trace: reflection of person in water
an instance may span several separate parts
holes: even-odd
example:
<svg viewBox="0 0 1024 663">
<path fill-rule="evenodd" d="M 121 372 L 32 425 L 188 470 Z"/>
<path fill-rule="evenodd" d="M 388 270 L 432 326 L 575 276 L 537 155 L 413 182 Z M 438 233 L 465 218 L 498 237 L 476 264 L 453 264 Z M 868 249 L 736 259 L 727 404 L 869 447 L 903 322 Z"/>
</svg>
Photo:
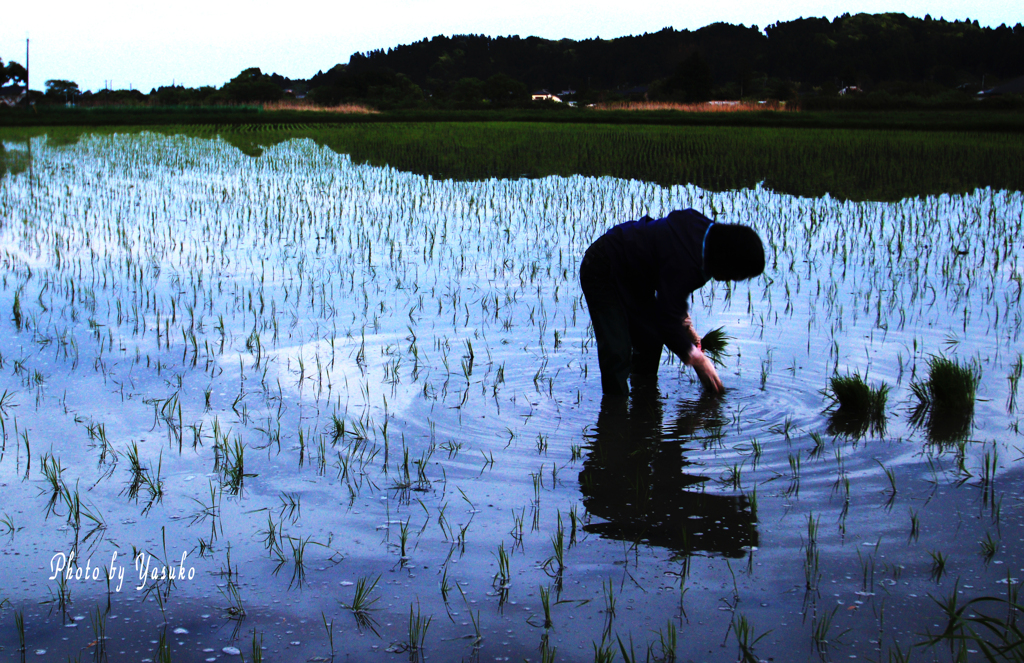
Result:
<svg viewBox="0 0 1024 663">
<path fill-rule="evenodd" d="M 712 430 L 725 423 L 717 400 L 704 398 L 696 402 L 683 402 L 673 422 L 663 426 L 662 402 L 653 385 L 634 388 L 632 403 L 620 398 L 604 398 L 592 442 L 592 447 L 579 477 L 586 511 L 596 518 L 583 529 L 603 536 L 632 542 L 643 541 L 685 554 L 695 551 L 718 553 L 732 557 L 743 557 L 748 546 L 757 546 L 756 516 L 747 498 L 741 495 L 716 495 L 702 490 L 707 477 L 684 472 L 690 464 L 684 457 L 684 442 L 703 430 Z M 637 398 L 637 389 L 650 392 Z"/>
<path fill-rule="evenodd" d="M 747 226 L 715 223 L 693 209 L 671 212 L 666 218 L 653 220 L 648 217 L 615 226 L 592 244 L 585 254 L 580 269 L 580 279 L 594 328 L 604 393 L 610 395 L 628 395 L 627 379 L 631 373 L 656 377 L 664 345 L 685 363 L 693 367 L 705 388 L 713 393 L 723 393 L 723 385 L 712 363 L 703 353 L 688 315 L 688 299 L 711 278 L 718 280 L 742 280 L 762 274 L 765 262 L 763 245 L 756 232 Z"/>
</svg>

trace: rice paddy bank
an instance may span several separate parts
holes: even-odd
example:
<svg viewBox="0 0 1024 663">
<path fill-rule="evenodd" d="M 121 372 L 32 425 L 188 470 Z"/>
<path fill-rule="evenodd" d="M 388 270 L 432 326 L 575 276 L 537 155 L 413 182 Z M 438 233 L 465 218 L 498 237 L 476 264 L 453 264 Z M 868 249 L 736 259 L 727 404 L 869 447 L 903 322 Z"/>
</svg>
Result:
<svg viewBox="0 0 1024 663">
<path fill-rule="evenodd" d="M 435 122 L 457 123 L 502 122 L 587 125 L 600 124 L 627 125 L 750 127 L 1005 132 L 1024 133 L 1024 115 L 1019 108 L 993 108 L 988 106 L 967 110 L 908 109 L 898 110 L 828 110 L 806 111 L 772 110 L 741 112 L 690 112 L 675 110 L 601 110 L 554 105 L 529 109 L 485 110 L 451 110 L 417 109 L 393 110 L 375 113 L 349 112 L 324 112 L 316 106 L 303 111 L 293 108 L 266 108 L 260 106 L 160 107 L 42 107 L 31 109 L 0 109 L 0 126 L 34 127 L 39 126 L 73 126 L 102 127 L 132 125 L 148 126 L 213 124 L 218 125 L 284 125 L 291 124 L 342 125 L 369 123 L 404 123 Z"/>
</svg>

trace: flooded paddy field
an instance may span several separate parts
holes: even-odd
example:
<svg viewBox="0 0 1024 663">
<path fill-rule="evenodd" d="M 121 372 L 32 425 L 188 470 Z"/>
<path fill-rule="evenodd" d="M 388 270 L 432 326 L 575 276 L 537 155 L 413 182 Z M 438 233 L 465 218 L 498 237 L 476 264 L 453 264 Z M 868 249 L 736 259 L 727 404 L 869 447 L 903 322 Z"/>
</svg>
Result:
<svg viewBox="0 0 1024 663">
<path fill-rule="evenodd" d="M 223 660 L 900 660 L 1019 659 L 1024 530 L 1021 411 L 1024 198 L 1019 191 L 989 188 L 881 202 L 784 195 L 761 185 L 725 191 L 581 174 L 460 181 L 359 163 L 306 137 L 280 141 L 251 157 L 223 138 L 108 132 L 70 140 L 5 138 L 6 173 L 0 181 L 0 579 L 0 659 L 202 661 Z M 698 330 L 722 327 L 730 338 L 720 371 L 727 394 L 705 398 L 693 373 L 666 354 L 657 384 L 637 385 L 629 402 L 602 402 L 593 334 L 576 275 L 588 244 L 615 223 L 686 207 L 758 230 L 768 250 L 766 274 L 747 283 L 707 285 L 691 306 Z M 857 375 L 873 390 L 889 387 L 879 415 L 852 416 L 832 404 L 838 378 Z M 940 358 L 963 370 L 977 391 L 969 407 L 953 408 L 936 396 Z"/>
</svg>

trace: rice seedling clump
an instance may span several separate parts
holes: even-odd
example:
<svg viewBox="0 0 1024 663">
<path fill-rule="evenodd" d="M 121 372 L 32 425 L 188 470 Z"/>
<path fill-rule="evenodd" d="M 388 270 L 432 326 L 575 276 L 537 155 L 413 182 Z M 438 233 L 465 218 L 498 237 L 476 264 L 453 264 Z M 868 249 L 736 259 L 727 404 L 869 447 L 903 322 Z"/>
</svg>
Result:
<svg viewBox="0 0 1024 663">
<path fill-rule="evenodd" d="M 830 432 L 859 437 L 866 433 L 869 428 L 880 434 L 884 432 L 885 422 L 885 409 L 890 387 L 884 383 L 874 389 L 856 372 L 850 375 L 830 377 L 827 389 L 822 393 L 831 401 L 825 410 L 830 411 Z"/>
<path fill-rule="evenodd" d="M 829 408 L 844 415 L 868 418 L 884 418 L 884 411 L 887 400 L 889 388 L 884 382 L 876 389 L 871 388 L 857 372 L 851 375 L 841 376 L 837 375 L 830 378 L 828 388 L 824 394 L 832 401 Z"/>
<path fill-rule="evenodd" d="M 981 370 L 976 362 L 962 364 L 953 359 L 940 356 L 932 356 L 928 362 L 928 376 L 925 381 L 912 383 L 911 388 L 921 407 L 963 413 L 973 412 L 977 388 L 981 378 Z"/>
<path fill-rule="evenodd" d="M 701 348 L 715 364 L 722 366 L 724 362 L 724 358 L 728 356 L 727 348 L 731 337 L 726 335 L 722 326 L 707 332 L 701 339 Z"/>
<path fill-rule="evenodd" d="M 916 426 L 925 426 L 930 441 L 941 443 L 965 439 L 971 431 L 976 394 L 981 377 L 981 369 L 976 362 L 962 364 L 948 357 L 932 356 L 928 362 L 928 376 L 925 381 L 911 383 L 911 391 L 918 402 L 911 415 L 911 423 Z"/>
</svg>

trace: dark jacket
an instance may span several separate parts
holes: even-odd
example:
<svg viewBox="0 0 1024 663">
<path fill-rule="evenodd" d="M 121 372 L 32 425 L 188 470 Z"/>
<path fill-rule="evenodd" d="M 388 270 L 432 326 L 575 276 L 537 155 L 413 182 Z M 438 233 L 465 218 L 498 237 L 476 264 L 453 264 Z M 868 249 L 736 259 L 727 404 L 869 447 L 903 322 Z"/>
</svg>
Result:
<svg viewBox="0 0 1024 663">
<path fill-rule="evenodd" d="M 618 225 L 609 230 L 602 239 L 601 247 L 607 256 L 632 322 L 657 335 L 672 352 L 681 358 L 686 358 L 693 344 L 682 324 L 688 313 L 688 304 L 691 294 L 710 279 L 705 273 L 703 250 L 706 232 L 714 222 L 693 209 L 672 212 L 664 218 L 653 220 L 648 217 Z"/>
</svg>

